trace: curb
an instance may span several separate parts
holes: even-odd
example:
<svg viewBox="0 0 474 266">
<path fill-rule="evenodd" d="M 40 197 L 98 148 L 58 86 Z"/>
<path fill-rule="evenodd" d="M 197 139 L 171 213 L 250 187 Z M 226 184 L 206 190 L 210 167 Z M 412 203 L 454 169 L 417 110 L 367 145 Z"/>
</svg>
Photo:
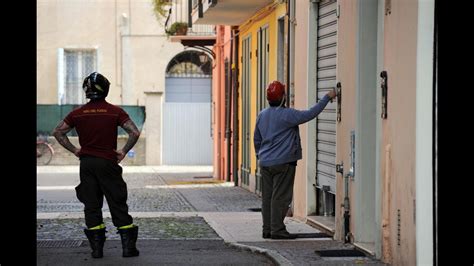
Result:
<svg viewBox="0 0 474 266">
<path fill-rule="evenodd" d="M 241 244 L 232 242 L 225 242 L 225 244 L 238 249 L 248 251 L 252 251 L 250 252 L 261 254 L 268 257 L 269 258 L 275 263 L 278 265 L 293 265 L 290 261 L 275 251 L 262 248 L 258 247 Z"/>
<path fill-rule="evenodd" d="M 175 174 L 184 173 L 203 173 L 208 174 L 213 172 L 213 166 L 203 166 L 199 165 L 181 166 L 155 165 L 149 166 L 145 165 L 143 166 L 125 165 L 121 165 L 123 169 L 123 173 L 132 174 L 136 174 L 140 173 L 147 174 L 158 174 L 177 173 Z M 55 165 L 37 166 L 36 169 L 37 174 L 69 173 L 79 174 L 79 164 L 75 165 Z"/>
</svg>

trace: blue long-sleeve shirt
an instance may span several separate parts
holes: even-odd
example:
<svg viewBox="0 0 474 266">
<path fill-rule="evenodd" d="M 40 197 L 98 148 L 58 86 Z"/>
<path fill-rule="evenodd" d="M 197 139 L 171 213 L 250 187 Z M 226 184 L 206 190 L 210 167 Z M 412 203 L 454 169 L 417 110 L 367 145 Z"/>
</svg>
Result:
<svg viewBox="0 0 474 266">
<path fill-rule="evenodd" d="M 280 164 L 294 162 L 302 158 L 302 152 L 298 125 L 309 121 L 315 118 L 326 106 L 330 99 L 326 94 L 319 102 L 307 110 L 297 110 L 292 108 L 276 107 L 270 107 L 266 108 L 260 112 L 257 118 L 254 134 L 254 145 L 256 153 L 260 166 L 272 166 Z"/>
</svg>

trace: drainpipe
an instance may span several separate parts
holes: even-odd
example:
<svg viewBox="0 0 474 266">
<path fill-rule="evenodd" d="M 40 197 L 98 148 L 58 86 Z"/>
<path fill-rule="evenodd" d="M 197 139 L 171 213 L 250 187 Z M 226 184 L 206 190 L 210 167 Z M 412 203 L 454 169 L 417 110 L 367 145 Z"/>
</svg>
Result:
<svg viewBox="0 0 474 266">
<path fill-rule="evenodd" d="M 288 19 L 287 40 L 287 83 L 288 89 L 286 101 L 288 107 L 294 106 L 294 58 L 295 36 L 295 28 L 296 24 L 295 13 L 295 0 L 287 0 L 287 15 Z"/>
<path fill-rule="evenodd" d="M 238 83 L 237 78 L 239 74 L 238 62 L 239 55 L 238 53 L 239 35 L 237 28 L 233 26 L 232 35 L 233 33 L 232 42 L 235 42 L 234 49 L 234 61 L 235 63 L 230 66 L 233 71 L 233 76 L 232 74 L 233 82 L 233 98 L 232 96 L 233 104 L 232 103 L 233 111 L 233 128 L 232 132 L 233 136 L 233 164 L 232 162 L 233 170 L 234 185 L 238 187 L 238 140 L 239 127 L 238 120 Z"/>
<path fill-rule="evenodd" d="M 288 19 L 287 28 L 287 74 L 286 78 L 287 78 L 286 82 L 288 89 L 288 91 L 286 95 L 286 103 L 287 107 L 290 107 L 290 94 L 291 94 L 289 90 L 290 90 L 289 83 L 290 85 L 290 40 L 290 19 L 291 21 L 290 14 L 290 8 L 291 6 L 290 1 L 292 0 L 287 0 L 287 12 L 286 14 Z"/>
<path fill-rule="evenodd" d="M 221 90 L 219 92 L 219 108 L 220 118 L 219 116 L 220 122 L 219 130 L 220 160 L 219 158 L 221 164 L 220 169 L 220 174 L 221 180 L 225 180 L 225 149 L 226 147 L 224 142 L 225 140 L 225 126 L 226 110 L 225 103 L 226 105 L 225 94 L 226 85 L 225 74 L 225 57 L 224 48 L 225 42 L 224 44 L 225 26 L 220 25 L 221 34 L 219 50 L 221 56 L 221 60 L 219 60 L 221 66 L 220 71 L 221 72 L 220 79 L 220 84 L 224 82 L 223 86 L 220 85 Z M 222 97 L 225 99 L 222 101 Z M 224 106 L 221 105 L 224 104 Z M 224 119 L 224 121 L 221 120 Z"/>
<path fill-rule="evenodd" d="M 231 90 L 232 86 L 232 69 L 233 59 L 232 54 L 233 44 L 232 40 L 230 44 L 230 58 L 229 63 L 230 69 L 229 67 L 225 70 L 228 71 L 228 79 L 224 82 L 226 82 L 226 92 L 227 96 L 226 103 L 226 124 L 225 135 L 227 142 L 227 153 L 226 160 L 227 160 L 226 164 L 227 166 L 226 181 L 230 183 L 231 177 L 231 131 L 230 127 L 231 121 L 230 122 L 231 116 L 231 110 L 232 94 Z M 231 41 L 233 36 L 233 32 L 231 28 Z"/>
<path fill-rule="evenodd" d="M 350 243 L 351 234 L 350 229 L 350 210 L 349 189 L 349 178 L 353 176 L 353 172 L 352 167 L 351 169 L 345 176 L 345 193 L 344 202 L 342 206 L 344 209 L 344 242 L 346 243 Z"/>
<path fill-rule="evenodd" d="M 217 154 L 216 175 L 218 179 L 222 179 L 221 170 L 222 166 L 221 153 L 221 106 L 220 102 L 221 94 L 222 66 L 221 61 L 222 55 L 221 51 L 222 42 L 220 37 L 222 33 L 221 27 L 217 25 L 219 34 L 217 35 L 216 44 L 217 51 L 216 55 L 216 59 L 218 78 L 215 109 L 214 110 L 216 119 L 215 122 L 215 126 L 217 130 L 215 137 L 217 138 Z"/>
</svg>

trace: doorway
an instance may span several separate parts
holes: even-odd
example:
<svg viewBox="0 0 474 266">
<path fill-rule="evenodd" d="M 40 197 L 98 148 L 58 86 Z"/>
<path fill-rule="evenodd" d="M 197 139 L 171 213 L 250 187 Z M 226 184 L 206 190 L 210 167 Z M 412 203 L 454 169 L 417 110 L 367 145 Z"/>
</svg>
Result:
<svg viewBox="0 0 474 266">
<path fill-rule="evenodd" d="M 355 161 L 354 183 L 355 187 L 355 206 L 354 210 L 355 228 L 354 243 L 374 255 L 379 254 L 381 228 L 380 218 L 380 187 L 381 181 L 378 173 L 379 157 L 378 153 L 381 134 L 380 107 L 379 84 L 379 74 L 382 70 L 383 43 L 382 39 L 383 29 L 383 10 L 379 5 L 383 5 L 380 1 L 374 0 L 358 1 L 357 51 L 356 68 L 357 68 L 356 95 Z"/>
<path fill-rule="evenodd" d="M 241 80 L 242 88 L 242 138 L 241 181 L 241 186 L 247 189 L 249 189 L 250 182 L 249 181 L 251 169 L 250 160 L 250 112 L 251 110 L 250 105 L 251 95 L 250 97 L 251 75 L 251 36 L 243 38 L 242 47 L 242 76 Z"/>
<path fill-rule="evenodd" d="M 308 199 L 308 202 L 317 202 L 314 206 L 314 211 L 308 210 L 313 214 L 308 216 L 309 223 L 313 222 L 320 228 L 331 234 L 335 233 L 335 211 L 336 207 L 335 203 L 336 187 L 336 101 L 328 104 L 315 120 L 314 131 L 309 132 L 310 142 L 313 147 L 311 153 L 308 157 L 309 164 L 314 164 L 307 172 L 313 174 L 314 182 L 312 189 L 315 196 Z M 309 99 L 313 94 L 319 101 L 328 92 L 336 87 L 337 79 L 336 75 L 337 71 L 337 32 L 338 28 L 337 24 L 338 20 L 337 15 L 337 0 L 327 0 L 312 4 L 310 15 L 310 28 L 313 29 L 309 37 L 313 45 L 309 52 L 311 60 L 309 68 L 315 70 L 308 76 L 312 76 L 308 84 L 316 90 L 308 92 Z M 312 124 L 308 124 L 308 128 L 313 128 Z M 307 104 L 312 105 L 314 102 Z"/>
<path fill-rule="evenodd" d="M 212 60 L 206 54 L 196 51 L 185 51 L 175 56 L 170 62 L 167 67 L 165 85 L 165 99 L 163 105 L 163 115 L 162 144 L 163 152 L 162 159 L 164 165 L 212 165 L 212 156 L 213 144 L 210 131 L 211 119 L 210 115 Z"/>
</svg>

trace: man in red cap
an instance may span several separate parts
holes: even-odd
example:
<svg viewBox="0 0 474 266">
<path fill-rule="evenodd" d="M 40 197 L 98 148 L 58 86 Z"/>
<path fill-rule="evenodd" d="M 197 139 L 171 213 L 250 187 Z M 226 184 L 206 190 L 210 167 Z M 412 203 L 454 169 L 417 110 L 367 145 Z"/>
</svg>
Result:
<svg viewBox="0 0 474 266">
<path fill-rule="evenodd" d="M 263 238 L 282 239 L 294 239 L 296 236 L 288 232 L 283 221 L 285 217 L 292 199 L 293 193 L 293 187 L 297 160 L 302 159 L 302 154 L 298 124 L 299 125 L 314 119 L 326 106 L 329 101 L 336 97 L 334 88 L 330 91 L 316 104 L 307 110 L 298 110 L 291 108 L 285 108 L 285 86 L 281 83 L 277 81 L 272 81 L 267 88 L 267 99 L 270 106 L 260 112 L 257 118 L 254 136 L 254 146 L 261 170 L 263 186 L 262 191 L 262 198 Z"/>
</svg>

